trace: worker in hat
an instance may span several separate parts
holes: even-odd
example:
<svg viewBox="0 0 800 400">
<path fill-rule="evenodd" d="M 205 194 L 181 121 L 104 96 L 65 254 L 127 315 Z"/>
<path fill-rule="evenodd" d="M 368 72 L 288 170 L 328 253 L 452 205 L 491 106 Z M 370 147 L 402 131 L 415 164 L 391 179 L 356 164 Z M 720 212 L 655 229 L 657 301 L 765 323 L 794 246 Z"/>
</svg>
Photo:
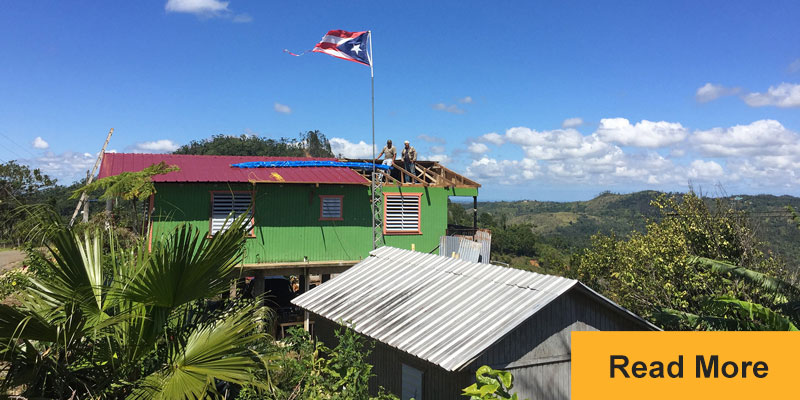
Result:
<svg viewBox="0 0 800 400">
<path fill-rule="evenodd" d="M 401 154 L 401 158 L 403 159 L 404 165 L 405 170 L 412 174 L 416 175 L 415 164 L 417 156 L 416 150 L 410 144 L 407 140 L 404 143 L 404 147 Z M 404 182 L 412 182 L 411 176 L 404 176 Z"/>
</svg>

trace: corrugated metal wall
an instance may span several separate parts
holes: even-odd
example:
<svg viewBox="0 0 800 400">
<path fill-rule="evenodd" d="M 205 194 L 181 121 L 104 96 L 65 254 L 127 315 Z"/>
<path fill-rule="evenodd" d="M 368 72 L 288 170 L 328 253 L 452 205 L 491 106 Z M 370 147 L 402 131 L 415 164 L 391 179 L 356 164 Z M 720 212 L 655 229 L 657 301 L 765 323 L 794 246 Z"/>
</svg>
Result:
<svg viewBox="0 0 800 400">
<path fill-rule="evenodd" d="M 624 330 L 643 330 L 648 329 L 641 323 L 631 319 L 576 287 L 555 300 L 496 344 L 491 347 L 471 365 L 470 370 L 475 371 L 480 365 L 489 365 L 494 368 L 507 370 L 513 373 L 515 378 L 515 391 L 521 399 L 527 398 L 531 400 L 546 399 L 570 399 L 571 331 L 601 330 L 605 331 Z"/>
<path fill-rule="evenodd" d="M 287 184 L 212 184 L 156 183 L 157 193 L 154 198 L 154 235 L 173 229 L 181 223 L 188 222 L 207 233 L 209 224 L 212 191 L 255 191 L 255 238 L 247 238 L 245 264 L 277 262 L 302 262 L 306 256 L 308 261 L 357 260 L 367 257 L 371 248 L 370 188 L 358 185 L 325 185 Z M 445 234 L 447 223 L 447 195 L 468 193 L 462 189 L 454 189 L 414 187 L 401 189 L 405 193 L 423 193 L 421 201 L 421 235 L 385 235 L 385 245 L 407 249 L 414 245 L 417 251 L 430 252 L 438 246 L 439 237 Z M 320 205 L 319 195 L 343 195 L 343 221 L 319 221 Z M 397 187 L 387 186 L 384 191 L 395 193 L 401 191 Z"/>
<path fill-rule="evenodd" d="M 373 372 L 376 376 L 370 380 L 370 394 L 377 395 L 380 386 L 399 397 L 402 395 L 402 365 L 405 364 L 423 372 L 423 395 L 421 400 L 463 400 L 464 396 L 460 396 L 461 390 L 474 382 L 474 372 L 449 372 L 435 365 L 397 350 L 384 344 L 363 336 L 362 337 L 375 345 L 368 361 L 373 365 Z M 333 332 L 340 327 L 333 322 L 313 314 L 315 336 L 329 346 L 335 346 L 336 340 Z"/>
<path fill-rule="evenodd" d="M 366 337 L 376 345 L 370 358 L 376 378 L 371 381 L 371 392 L 377 393 L 378 385 L 399 396 L 402 392 L 402 363 L 423 371 L 423 399 L 462 399 L 461 390 L 475 382 L 474 374 L 478 367 L 484 365 L 513 372 L 516 391 L 520 399 L 538 400 L 570 399 L 571 332 L 591 330 L 646 330 L 647 326 L 630 318 L 576 287 L 555 300 L 491 347 L 463 371 L 449 372 L 433 364 Z M 327 344 L 335 345 L 334 331 L 339 325 L 314 314 L 316 335 Z"/>
<path fill-rule="evenodd" d="M 436 187 L 410 187 L 384 186 L 384 193 L 422 193 L 420 215 L 421 223 L 420 227 L 422 234 L 410 234 L 394 235 L 390 234 L 384 235 L 385 245 L 405 249 L 411 249 L 412 243 L 417 251 L 428 253 L 436 249 L 439 244 L 439 237 L 446 233 L 447 225 L 447 200 L 449 191 Z"/>
</svg>

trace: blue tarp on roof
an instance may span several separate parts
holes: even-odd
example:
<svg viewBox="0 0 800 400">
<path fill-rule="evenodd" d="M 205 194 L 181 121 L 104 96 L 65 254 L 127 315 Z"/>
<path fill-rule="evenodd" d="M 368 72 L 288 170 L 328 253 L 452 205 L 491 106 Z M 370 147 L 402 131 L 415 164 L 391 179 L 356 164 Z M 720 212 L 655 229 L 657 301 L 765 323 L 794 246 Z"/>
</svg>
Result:
<svg viewBox="0 0 800 400">
<path fill-rule="evenodd" d="M 375 164 L 367 162 L 356 162 L 326 161 L 315 160 L 301 161 L 297 160 L 295 161 L 261 161 L 247 162 L 232 164 L 231 167 L 244 168 L 279 168 L 302 167 L 341 167 L 357 169 L 363 169 L 368 170 L 374 167 L 381 170 L 390 171 L 393 167 L 381 164 Z"/>
</svg>

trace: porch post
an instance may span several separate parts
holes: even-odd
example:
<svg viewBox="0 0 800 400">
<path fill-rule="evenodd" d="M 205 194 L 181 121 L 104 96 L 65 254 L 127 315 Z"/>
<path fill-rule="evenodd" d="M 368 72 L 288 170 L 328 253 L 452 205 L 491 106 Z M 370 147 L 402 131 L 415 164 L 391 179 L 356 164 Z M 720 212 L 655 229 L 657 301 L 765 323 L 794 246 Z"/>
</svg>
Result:
<svg viewBox="0 0 800 400">
<path fill-rule="evenodd" d="M 304 282 L 303 293 L 307 293 L 310 289 L 310 277 L 309 268 L 305 267 L 303 270 Z M 304 330 L 310 333 L 310 314 L 306 309 L 304 312 Z"/>
<path fill-rule="evenodd" d="M 473 196 L 473 228 L 476 229 L 477 229 L 477 196 Z"/>
</svg>

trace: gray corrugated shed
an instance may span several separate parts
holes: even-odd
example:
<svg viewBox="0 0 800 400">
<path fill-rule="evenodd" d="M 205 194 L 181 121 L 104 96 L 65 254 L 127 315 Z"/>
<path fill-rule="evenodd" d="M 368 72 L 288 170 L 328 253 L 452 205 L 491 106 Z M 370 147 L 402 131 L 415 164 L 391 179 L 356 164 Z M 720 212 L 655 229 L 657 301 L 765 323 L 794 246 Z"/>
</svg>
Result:
<svg viewBox="0 0 800 400">
<path fill-rule="evenodd" d="M 369 257 L 337 277 L 294 299 L 294 304 L 330 320 L 352 322 L 356 331 L 453 372 L 464 367 L 490 346 L 563 293 L 581 283 L 570 279 L 389 247 L 384 247 L 371 252 Z M 599 297 L 622 311 L 639 318 L 606 299 Z"/>
</svg>

